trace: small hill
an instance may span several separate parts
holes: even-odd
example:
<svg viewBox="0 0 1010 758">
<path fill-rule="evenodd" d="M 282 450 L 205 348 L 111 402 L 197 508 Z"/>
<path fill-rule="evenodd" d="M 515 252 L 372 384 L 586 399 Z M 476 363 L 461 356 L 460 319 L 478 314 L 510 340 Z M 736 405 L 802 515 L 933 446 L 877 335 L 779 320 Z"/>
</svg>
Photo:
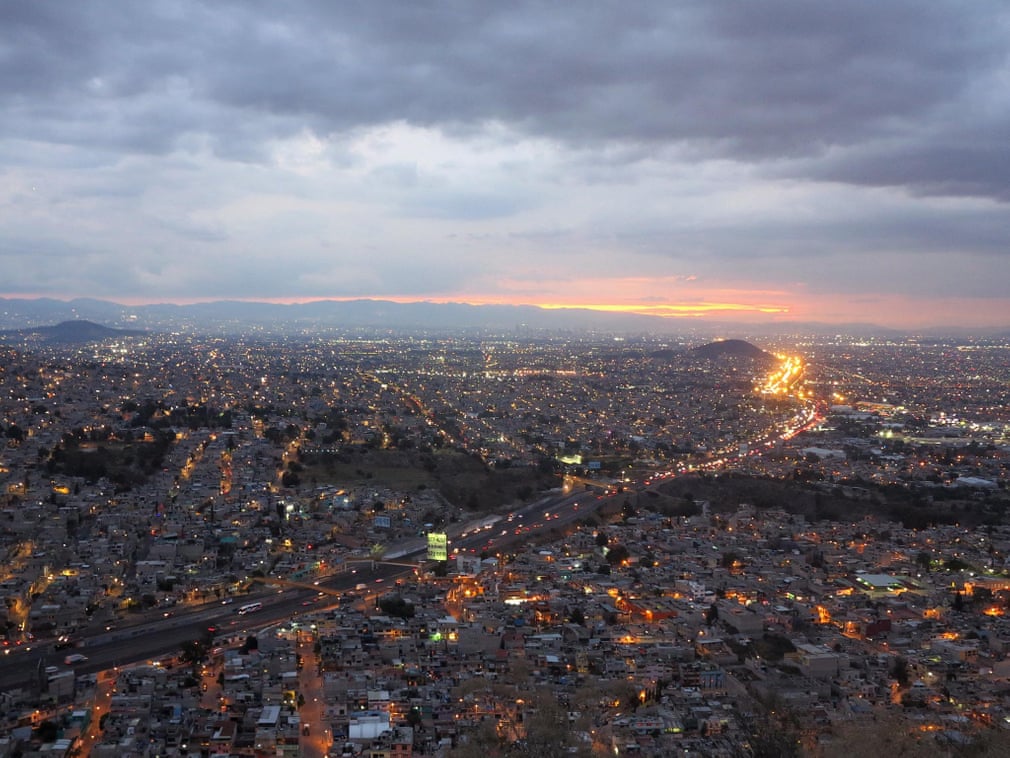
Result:
<svg viewBox="0 0 1010 758">
<path fill-rule="evenodd" d="M 714 360 L 727 358 L 740 359 L 748 359 L 762 361 L 771 360 L 773 356 L 750 343 L 746 341 L 737 339 L 727 339 L 706 344 L 692 349 L 691 354 L 698 358 Z"/>
<path fill-rule="evenodd" d="M 146 335 L 147 331 L 113 328 L 85 320 L 62 321 L 54 326 L 46 326 L 29 329 L 6 330 L 0 333 L 0 341 L 8 342 L 19 341 L 39 341 L 51 343 L 70 344 L 101 341 L 114 338 Z"/>
</svg>

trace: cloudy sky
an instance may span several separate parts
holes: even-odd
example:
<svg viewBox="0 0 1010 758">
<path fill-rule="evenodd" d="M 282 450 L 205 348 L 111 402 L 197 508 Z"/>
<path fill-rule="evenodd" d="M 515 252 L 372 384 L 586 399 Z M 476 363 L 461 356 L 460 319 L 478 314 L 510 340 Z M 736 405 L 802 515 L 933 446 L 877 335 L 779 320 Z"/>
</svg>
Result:
<svg viewBox="0 0 1010 758">
<path fill-rule="evenodd" d="M 0 9 L 0 296 L 96 297 L 130 303 L 241 299 L 292 301 L 350 297 L 608 307 L 677 316 L 760 320 L 868 321 L 889 325 L 1010 325 L 1010 11 L 1004 0 L 793 2 L 480 2 L 392 2 L 10 0 Z"/>
</svg>

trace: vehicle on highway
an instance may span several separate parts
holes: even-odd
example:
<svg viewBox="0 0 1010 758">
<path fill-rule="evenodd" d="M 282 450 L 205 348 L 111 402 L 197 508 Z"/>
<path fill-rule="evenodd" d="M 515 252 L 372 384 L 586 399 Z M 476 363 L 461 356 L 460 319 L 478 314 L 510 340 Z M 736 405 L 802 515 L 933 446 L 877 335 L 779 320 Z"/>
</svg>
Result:
<svg viewBox="0 0 1010 758">
<path fill-rule="evenodd" d="M 86 662 L 88 660 L 87 656 L 80 654 L 74 654 L 66 656 L 64 660 L 64 664 L 69 666 L 78 663 Z"/>
<path fill-rule="evenodd" d="M 238 608 L 237 612 L 239 615 L 243 615 L 261 610 L 263 608 L 263 604 L 260 602 L 255 602 L 251 603 L 245 604 Z"/>
</svg>

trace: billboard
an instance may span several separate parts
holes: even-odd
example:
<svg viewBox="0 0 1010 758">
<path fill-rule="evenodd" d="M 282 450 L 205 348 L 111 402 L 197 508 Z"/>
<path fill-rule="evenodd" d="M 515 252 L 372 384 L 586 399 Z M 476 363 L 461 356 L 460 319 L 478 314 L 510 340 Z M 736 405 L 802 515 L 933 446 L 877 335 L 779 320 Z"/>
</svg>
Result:
<svg viewBox="0 0 1010 758">
<path fill-rule="evenodd" d="M 443 533 L 430 532 L 427 536 L 428 543 L 427 552 L 427 558 L 430 560 L 442 561 L 447 560 L 448 556 L 447 548 L 448 544 L 447 535 Z"/>
</svg>

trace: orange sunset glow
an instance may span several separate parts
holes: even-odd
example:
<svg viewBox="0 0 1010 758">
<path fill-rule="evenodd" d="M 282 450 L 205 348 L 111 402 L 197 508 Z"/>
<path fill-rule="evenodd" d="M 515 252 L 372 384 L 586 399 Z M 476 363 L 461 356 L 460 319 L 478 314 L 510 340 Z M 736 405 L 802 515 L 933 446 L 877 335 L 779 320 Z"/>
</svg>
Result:
<svg viewBox="0 0 1010 758">
<path fill-rule="evenodd" d="M 28 17 L 7 55 L 22 62 L 6 97 L 0 237 L 4 298 L 91 299 L 134 307 L 221 302 L 303 304 L 329 300 L 537 307 L 547 313 L 518 320 L 578 327 L 633 328 L 717 325 L 878 327 L 925 332 L 1010 329 L 1006 274 L 1007 191 L 1004 110 L 989 102 L 1005 77 L 1001 19 L 939 7 L 926 14 L 879 14 L 874 3 L 849 10 L 846 24 L 818 18 L 795 25 L 749 17 L 759 11 L 704 3 L 684 14 L 673 3 L 645 2 L 640 17 L 610 8 L 583 15 L 557 5 L 476 4 L 458 13 L 399 8 L 375 25 L 342 6 L 320 14 L 286 11 L 279 22 L 252 6 L 212 12 L 197 2 L 199 37 L 136 8 L 110 25 L 87 8 Z M 938 66 L 936 46 L 912 41 L 949 38 L 955 24 L 957 53 Z M 68 47 L 56 21 L 88 31 Z M 137 61 L 137 39 L 163 54 Z M 457 311 L 446 323 L 469 316 L 487 325 L 489 313 Z M 803 7 L 813 17 L 833 9 Z"/>
</svg>

